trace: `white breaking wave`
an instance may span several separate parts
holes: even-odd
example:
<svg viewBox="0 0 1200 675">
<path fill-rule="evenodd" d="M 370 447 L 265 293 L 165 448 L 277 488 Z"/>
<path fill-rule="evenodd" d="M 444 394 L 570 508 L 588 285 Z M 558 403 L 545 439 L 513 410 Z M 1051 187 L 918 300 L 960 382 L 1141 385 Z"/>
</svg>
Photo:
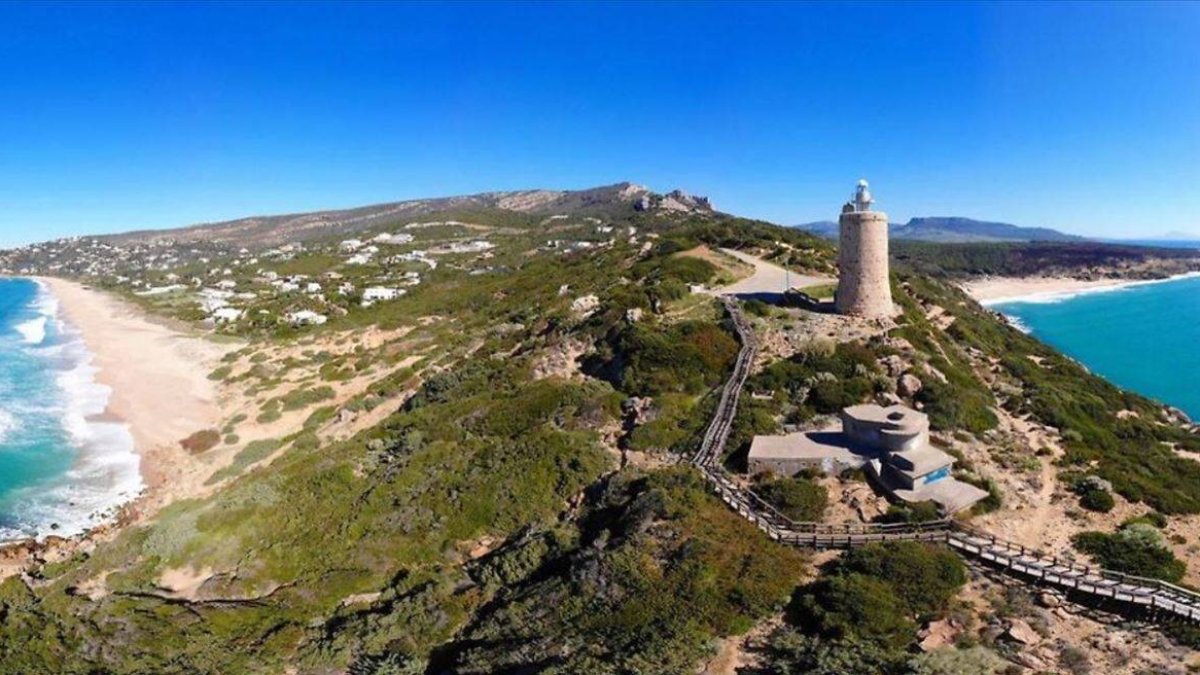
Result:
<svg viewBox="0 0 1200 675">
<path fill-rule="evenodd" d="M 1004 317 L 1010 326 L 1027 335 L 1032 333 L 1032 329 L 1027 325 L 1018 317 L 1014 315 L 1006 315 Z"/>
<path fill-rule="evenodd" d="M 14 329 L 21 334 L 26 343 L 34 345 L 41 345 L 46 339 L 48 321 L 58 318 L 59 302 L 46 284 L 40 281 L 35 281 L 38 287 L 38 292 L 30 307 L 39 315 L 31 319 L 15 325 Z"/>
<path fill-rule="evenodd" d="M 20 427 L 20 422 L 13 414 L 5 410 L 0 409 L 0 444 L 8 437 L 8 435 Z"/>
<path fill-rule="evenodd" d="M 31 344 L 40 344 L 45 340 L 46 334 L 46 326 L 48 317 L 44 316 L 40 316 L 33 319 L 15 325 L 14 329 L 21 334 L 25 342 Z"/>
<path fill-rule="evenodd" d="M 10 517 L 16 528 L 0 527 L 0 538 L 28 536 L 43 537 L 48 535 L 71 536 L 110 520 L 121 505 L 136 497 L 145 488 L 132 436 L 125 424 L 104 417 L 111 389 L 95 381 L 96 367 L 80 333 L 58 317 L 58 300 L 40 282 L 38 298 L 31 305 L 40 315 L 43 333 L 37 341 L 18 328 L 26 342 L 41 345 L 28 351 L 57 371 L 53 378 L 58 394 L 54 403 L 22 404 L 21 416 L 36 415 L 50 422 L 56 417 L 67 442 L 75 451 L 74 461 L 67 471 L 50 483 L 18 489 L 8 498 Z M 48 322 L 52 328 L 49 343 L 44 345 Z M 4 418 L 0 414 L 0 435 L 4 429 Z"/>
</svg>

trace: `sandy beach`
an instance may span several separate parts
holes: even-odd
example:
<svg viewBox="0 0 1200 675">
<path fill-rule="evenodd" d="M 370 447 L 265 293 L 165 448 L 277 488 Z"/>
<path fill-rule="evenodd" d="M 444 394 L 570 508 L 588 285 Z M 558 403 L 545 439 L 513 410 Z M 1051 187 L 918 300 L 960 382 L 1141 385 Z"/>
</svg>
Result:
<svg viewBox="0 0 1200 675">
<path fill-rule="evenodd" d="M 62 317 L 80 332 L 86 345 L 93 355 L 97 381 L 111 388 L 106 415 L 127 423 L 141 461 L 140 466 L 143 480 L 152 491 L 169 489 L 171 481 L 191 462 L 179 442 L 196 431 L 217 426 L 222 418 L 217 385 L 206 377 L 232 347 L 183 333 L 148 319 L 140 309 L 114 296 L 63 279 L 41 278 L 58 300 Z"/>
<path fill-rule="evenodd" d="M 1121 279 L 1083 280 L 1066 277 L 989 277 L 961 284 L 962 288 L 977 301 L 986 305 L 1022 298 L 1037 297 L 1041 298 L 1101 290 L 1166 280 L 1137 280 Z"/>
</svg>

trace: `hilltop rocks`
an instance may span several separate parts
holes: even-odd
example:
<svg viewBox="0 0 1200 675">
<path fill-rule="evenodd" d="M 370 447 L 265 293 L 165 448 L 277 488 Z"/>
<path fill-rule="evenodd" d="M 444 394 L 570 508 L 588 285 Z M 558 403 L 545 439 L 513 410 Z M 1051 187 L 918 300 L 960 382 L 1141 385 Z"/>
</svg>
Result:
<svg viewBox="0 0 1200 675">
<path fill-rule="evenodd" d="M 698 210 L 711 211 L 712 207 L 707 197 L 691 195 L 676 189 L 664 195 L 659 205 L 660 208 L 672 211 L 694 211 Z"/>
<path fill-rule="evenodd" d="M 709 212 L 714 211 L 708 197 L 692 195 L 677 189 L 664 195 L 642 194 L 634 201 L 634 210 L 642 212 L 656 208 L 666 211 L 687 213 L 692 212 Z"/>
<path fill-rule="evenodd" d="M 634 396 L 627 399 L 622 402 L 622 411 L 631 426 L 639 426 L 654 420 L 654 416 L 652 409 L 654 400 L 650 397 L 638 397 Z"/>
<path fill-rule="evenodd" d="M 876 518 L 886 513 L 888 504 L 886 499 L 876 494 L 867 483 L 853 483 L 847 486 L 840 501 L 854 510 L 862 522 L 871 522 Z"/>
<path fill-rule="evenodd" d="M 1018 618 L 1014 618 L 1009 622 L 1009 626 L 1003 635 L 1008 638 L 1016 642 L 1027 645 L 1035 645 L 1041 642 L 1042 638 L 1026 621 Z"/>
<path fill-rule="evenodd" d="M 932 622 L 918 633 L 919 642 L 918 646 L 922 652 L 930 652 L 953 644 L 954 640 L 961 631 L 962 626 L 952 618 Z"/>
<path fill-rule="evenodd" d="M 911 398 L 921 391 L 923 387 L 921 380 L 911 373 L 906 373 L 899 378 L 897 382 L 897 392 L 900 396 Z"/>
<path fill-rule="evenodd" d="M 593 294 L 583 296 L 579 297 L 574 300 L 571 305 L 571 310 L 576 314 L 582 317 L 588 317 L 597 310 L 599 306 L 599 300 L 597 296 Z"/>
<path fill-rule="evenodd" d="M 1061 606 L 1062 602 L 1061 598 L 1053 593 L 1049 592 L 1043 592 L 1039 594 L 1037 601 L 1040 606 L 1053 609 Z"/>
<path fill-rule="evenodd" d="M 898 355 L 893 354 L 884 357 L 879 360 L 880 365 L 889 376 L 894 378 L 899 376 L 906 370 L 907 366 L 903 358 Z"/>
</svg>

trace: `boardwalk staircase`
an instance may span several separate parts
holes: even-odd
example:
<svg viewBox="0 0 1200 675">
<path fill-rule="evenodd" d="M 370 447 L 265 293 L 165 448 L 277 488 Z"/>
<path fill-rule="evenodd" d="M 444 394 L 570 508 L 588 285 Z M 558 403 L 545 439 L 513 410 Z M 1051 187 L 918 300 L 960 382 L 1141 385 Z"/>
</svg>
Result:
<svg viewBox="0 0 1200 675">
<path fill-rule="evenodd" d="M 945 543 L 961 555 L 999 570 L 1024 583 L 1051 587 L 1067 593 L 1074 593 L 1102 603 L 1114 601 L 1131 608 L 1143 609 L 1151 619 L 1173 619 L 1200 623 L 1200 593 L 1165 582 L 1086 566 L 1046 555 L 1018 544 L 1008 542 L 958 521 L 947 519 L 915 523 L 884 524 L 866 523 L 835 524 L 793 521 L 725 471 L 720 462 L 736 413 L 740 395 L 752 365 L 757 347 L 755 337 L 736 301 L 727 297 L 722 300 L 740 338 L 741 346 L 732 374 L 723 386 L 714 416 L 691 463 L 702 472 L 718 496 L 731 508 L 779 542 L 799 547 L 820 549 L 845 548 L 879 542 L 909 540 Z"/>
</svg>

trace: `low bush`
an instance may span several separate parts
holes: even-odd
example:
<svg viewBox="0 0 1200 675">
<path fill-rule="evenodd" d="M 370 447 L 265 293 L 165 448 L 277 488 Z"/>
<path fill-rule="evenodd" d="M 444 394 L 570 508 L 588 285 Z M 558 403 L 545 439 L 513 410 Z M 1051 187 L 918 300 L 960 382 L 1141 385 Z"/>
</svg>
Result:
<svg viewBox="0 0 1200 675">
<path fill-rule="evenodd" d="M 872 545 L 850 550 L 834 563 L 834 572 L 838 574 L 860 573 L 885 581 L 900 598 L 911 613 L 925 620 L 938 615 L 945 610 L 950 600 L 967 580 L 966 568 L 959 557 L 950 550 L 917 542 L 901 541 L 887 546 Z"/>
<path fill-rule="evenodd" d="M 826 488 L 807 478 L 782 478 L 766 481 L 757 486 L 755 490 L 759 495 L 786 516 L 796 521 L 805 522 L 820 521 L 823 517 L 828 505 L 828 492 Z"/>
<path fill-rule="evenodd" d="M 1152 525 L 1145 523 L 1134 523 L 1123 526 L 1114 534 L 1092 531 L 1079 533 L 1072 538 L 1072 542 L 1077 549 L 1092 556 L 1101 567 L 1123 573 L 1160 579 L 1170 582 L 1180 582 L 1186 571 L 1186 564 L 1180 560 L 1165 546 L 1161 533 Z"/>
<path fill-rule="evenodd" d="M 1107 490 L 1093 489 L 1085 492 L 1080 496 L 1080 505 L 1084 508 L 1091 511 L 1103 513 L 1110 512 L 1115 506 L 1115 501 L 1112 495 Z"/>
<path fill-rule="evenodd" d="M 898 542 L 888 545 L 873 544 L 852 550 L 825 566 L 823 577 L 797 590 L 789 609 L 789 619 L 809 634 L 832 640 L 868 641 L 886 650 L 902 650 L 916 638 L 917 620 L 926 621 L 941 615 L 967 578 L 965 566 L 957 556 L 948 550 L 917 542 Z"/>
<path fill-rule="evenodd" d="M 190 453 L 197 454 L 204 452 L 216 446 L 221 440 L 221 435 L 219 431 L 215 429 L 205 429 L 192 434 L 180 442 L 181 446 Z"/>
</svg>

